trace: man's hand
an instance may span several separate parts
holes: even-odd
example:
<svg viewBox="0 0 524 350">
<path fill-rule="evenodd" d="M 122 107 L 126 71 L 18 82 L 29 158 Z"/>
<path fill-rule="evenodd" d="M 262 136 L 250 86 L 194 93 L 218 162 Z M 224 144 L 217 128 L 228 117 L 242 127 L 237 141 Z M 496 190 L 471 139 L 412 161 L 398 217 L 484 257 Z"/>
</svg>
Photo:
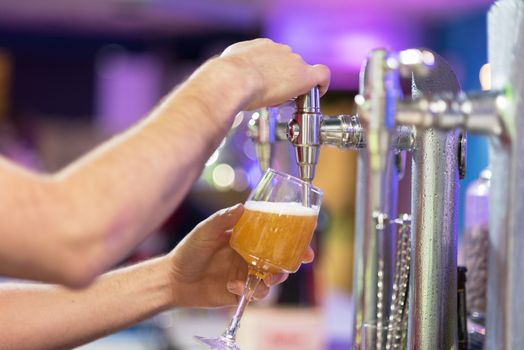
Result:
<svg viewBox="0 0 524 350">
<path fill-rule="evenodd" d="M 319 86 L 322 95 L 326 92 L 330 79 L 330 71 L 325 65 L 310 65 L 303 61 L 300 55 L 293 53 L 289 46 L 275 43 L 269 39 L 257 39 L 250 41 L 237 43 L 227 48 L 217 60 L 231 63 L 233 67 L 239 71 L 235 78 L 245 79 L 246 85 L 253 89 L 252 95 L 245 110 L 249 110 L 281 104 L 292 98 L 307 93 L 313 86 Z"/>
<path fill-rule="evenodd" d="M 238 300 L 236 295 L 241 295 L 247 272 L 247 264 L 229 245 L 231 230 L 240 217 L 243 211 L 243 206 L 239 205 L 219 211 L 198 225 L 192 232 L 187 235 L 167 257 L 169 259 L 172 273 L 173 297 L 173 306 L 202 307 L 212 307 L 236 304 Z M 283 282 L 287 278 L 287 274 L 277 274 L 269 276 L 258 286 L 254 298 L 261 298 L 266 296 L 269 290 L 269 286 Z M 315 256 L 310 247 L 304 257 L 304 262 L 311 262 Z"/>
</svg>

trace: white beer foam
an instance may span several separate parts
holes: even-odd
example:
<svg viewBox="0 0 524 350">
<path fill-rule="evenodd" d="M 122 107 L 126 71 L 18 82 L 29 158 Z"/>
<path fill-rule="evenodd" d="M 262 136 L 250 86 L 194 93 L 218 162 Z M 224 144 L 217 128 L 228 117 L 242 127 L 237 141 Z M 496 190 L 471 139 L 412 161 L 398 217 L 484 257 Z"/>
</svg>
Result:
<svg viewBox="0 0 524 350">
<path fill-rule="evenodd" d="M 305 216 L 314 216 L 318 215 L 319 210 L 319 206 L 307 207 L 304 206 L 300 203 L 292 202 L 278 202 L 256 201 L 248 201 L 243 205 L 246 209 L 250 210 L 282 215 Z"/>
</svg>

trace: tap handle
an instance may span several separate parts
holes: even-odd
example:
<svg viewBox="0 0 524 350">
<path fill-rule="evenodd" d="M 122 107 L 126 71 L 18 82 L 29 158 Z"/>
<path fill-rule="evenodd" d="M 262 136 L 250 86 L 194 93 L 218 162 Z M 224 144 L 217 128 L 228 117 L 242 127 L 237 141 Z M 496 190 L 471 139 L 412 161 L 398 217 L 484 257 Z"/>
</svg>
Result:
<svg viewBox="0 0 524 350">
<path fill-rule="evenodd" d="M 311 182 L 314 177 L 316 165 L 318 161 L 318 156 L 320 144 L 320 129 L 322 121 L 322 115 L 320 111 L 320 95 L 318 87 L 314 87 L 307 93 L 296 98 L 295 103 L 295 112 L 292 119 L 289 123 L 287 132 L 288 140 L 294 145 L 296 159 L 299 169 L 300 178 L 305 181 Z"/>
<path fill-rule="evenodd" d="M 295 101 L 296 110 L 297 112 L 312 113 L 320 113 L 320 94 L 319 87 L 317 86 L 311 89 L 308 93 L 298 96 Z"/>
</svg>

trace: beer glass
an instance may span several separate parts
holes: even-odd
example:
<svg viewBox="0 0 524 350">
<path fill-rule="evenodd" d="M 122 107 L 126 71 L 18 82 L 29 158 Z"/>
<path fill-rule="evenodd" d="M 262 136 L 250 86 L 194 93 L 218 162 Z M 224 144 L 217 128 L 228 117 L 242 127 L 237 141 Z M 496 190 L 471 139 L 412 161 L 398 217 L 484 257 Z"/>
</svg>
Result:
<svg viewBox="0 0 524 350">
<path fill-rule="evenodd" d="M 248 263 L 248 273 L 245 286 L 237 308 L 225 332 L 217 338 L 194 337 L 214 350 L 240 350 L 235 341 L 236 335 L 243 313 L 260 281 L 270 273 L 292 273 L 297 271 L 315 230 L 318 213 L 321 204 L 322 192 L 310 184 L 290 175 L 279 172 L 272 169 L 268 169 L 250 195 L 244 205 L 244 212 L 234 228 L 230 240 L 230 245 Z"/>
</svg>

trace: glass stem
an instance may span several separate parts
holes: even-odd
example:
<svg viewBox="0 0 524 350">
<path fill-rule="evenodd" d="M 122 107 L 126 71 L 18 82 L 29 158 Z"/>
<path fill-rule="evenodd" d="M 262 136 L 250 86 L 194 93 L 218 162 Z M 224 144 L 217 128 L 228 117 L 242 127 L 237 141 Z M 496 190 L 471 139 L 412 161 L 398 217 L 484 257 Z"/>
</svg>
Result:
<svg viewBox="0 0 524 350">
<path fill-rule="evenodd" d="M 257 286 L 264 276 L 264 274 L 250 267 L 248 273 L 247 279 L 240 299 L 235 312 L 226 330 L 222 336 L 228 340 L 233 341 L 236 339 L 236 334 L 238 329 L 240 325 L 240 321 L 246 307 L 249 303 L 254 293 Z"/>
</svg>

